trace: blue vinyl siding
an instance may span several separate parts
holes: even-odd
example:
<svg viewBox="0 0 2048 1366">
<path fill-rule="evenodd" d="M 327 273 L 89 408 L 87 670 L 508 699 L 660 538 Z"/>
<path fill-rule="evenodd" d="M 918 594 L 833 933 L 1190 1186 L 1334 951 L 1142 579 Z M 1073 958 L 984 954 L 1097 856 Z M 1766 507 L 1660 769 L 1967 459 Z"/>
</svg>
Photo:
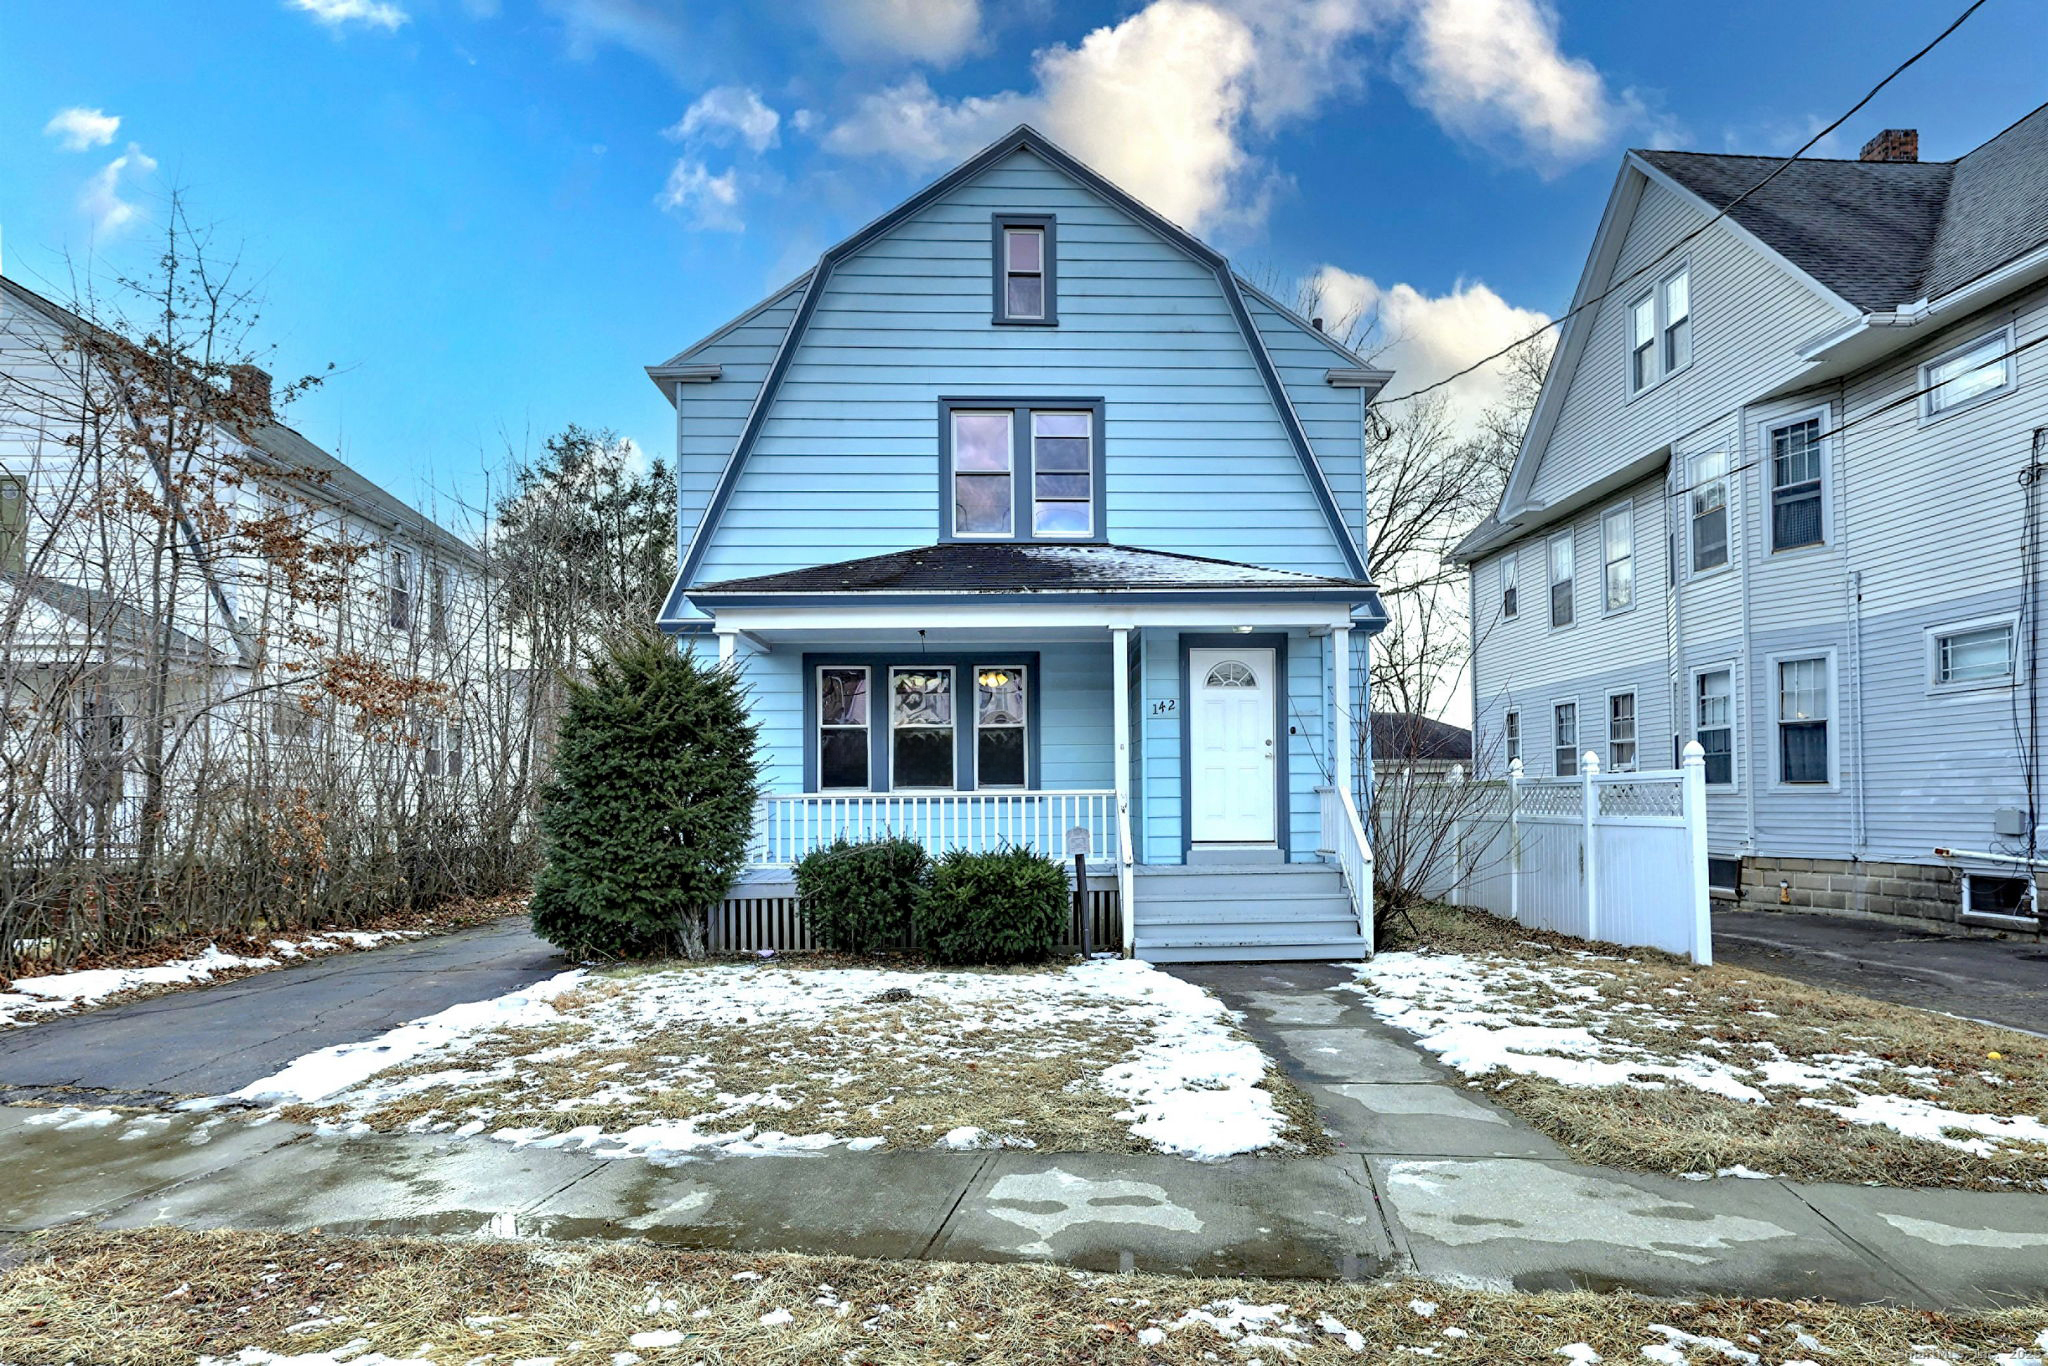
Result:
<svg viewBox="0 0 2048 1366">
<path fill-rule="evenodd" d="M 1106 402 L 1107 536 L 1119 544 L 1193 553 L 1321 574 L 1346 574 L 1345 560 L 1212 271 L 1032 153 L 1019 151 L 840 263 L 831 274 L 695 580 L 709 582 L 933 544 L 939 535 L 935 402 L 941 393 L 1091 395 Z M 1348 522 L 1359 517 L 1358 394 L 1329 388 L 1320 377 L 1339 357 L 1255 299 L 1249 302 Z M 994 327 L 989 320 L 990 214 L 1007 209 L 1058 214 L 1058 327 Z M 715 482 L 754 392 L 739 380 L 682 388 L 686 504 Z M 760 346 L 789 310 L 781 303 L 748 326 L 697 349 L 690 358 L 756 374 L 773 348 Z"/>
<path fill-rule="evenodd" d="M 723 367 L 720 380 L 683 386 L 683 400 L 677 406 L 678 524 L 685 542 L 696 531 L 706 505 L 795 312 L 800 290 L 791 288 L 676 358 L 682 363 L 717 363 Z"/>
</svg>

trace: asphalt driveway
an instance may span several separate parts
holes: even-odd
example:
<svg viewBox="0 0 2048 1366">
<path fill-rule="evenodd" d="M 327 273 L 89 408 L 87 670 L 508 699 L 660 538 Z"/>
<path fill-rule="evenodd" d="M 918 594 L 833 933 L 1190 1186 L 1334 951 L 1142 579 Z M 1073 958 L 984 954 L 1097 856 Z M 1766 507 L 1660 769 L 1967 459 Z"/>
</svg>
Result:
<svg viewBox="0 0 2048 1366">
<path fill-rule="evenodd" d="M 118 1093 L 220 1095 L 274 1072 L 295 1057 L 334 1044 L 360 1040 L 453 1005 L 500 995 L 564 970 L 561 953 L 532 934 L 525 917 L 512 917 L 487 925 L 300 964 L 213 986 L 0 1031 L 0 1102 L 26 1088 L 69 1087 Z"/>
<path fill-rule="evenodd" d="M 1763 970 L 1808 983 L 2048 1035 L 2048 944 L 1994 939 L 1823 915 L 1788 912 L 1717 912 L 1712 919 L 1716 961 Z"/>
</svg>

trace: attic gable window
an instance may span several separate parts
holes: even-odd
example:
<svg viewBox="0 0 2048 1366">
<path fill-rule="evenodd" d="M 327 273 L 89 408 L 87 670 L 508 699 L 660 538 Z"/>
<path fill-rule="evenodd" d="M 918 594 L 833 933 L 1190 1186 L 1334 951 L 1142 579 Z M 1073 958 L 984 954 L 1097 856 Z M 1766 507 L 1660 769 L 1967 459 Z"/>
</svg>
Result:
<svg viewBox="0 0 2048 1366">
<path fill-rule="evenodd" d="M 1636 395 L 1689 366 L 1693 356 L 1689 265 L 1680 265 L 1631 302 L 1627 315 L 1628 354 L 1627 363 L 1629 392 Z"/>
<path fill-rule="evenodd" d="M 993 219 L 992 248 L 993 323 L 1000 325 L 1056 326 L 1056 222 L 1051 214 L 996 214 Z"/>
<path fill-rule="evenodd" d="M 1098 399 L 1055 399 L 1033 400 L 950 398 L 940 400 L 941 540 L 1100 541 L 1104 535 L 1103 405 Z"/>
</svg>

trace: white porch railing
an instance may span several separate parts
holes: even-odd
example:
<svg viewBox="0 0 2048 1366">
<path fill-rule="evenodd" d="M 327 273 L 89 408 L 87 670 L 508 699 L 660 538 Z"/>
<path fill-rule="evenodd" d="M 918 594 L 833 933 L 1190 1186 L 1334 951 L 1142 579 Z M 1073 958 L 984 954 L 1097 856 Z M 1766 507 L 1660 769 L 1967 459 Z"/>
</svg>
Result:
<svg viewBox="0 0 2048 1366">
<path fill-rule="evenodd" d="M 1335 857 L 1358 919 L 1367 954 L 1374 952 L 1372 904 L 1374 859 L 1355 801 L 1344 787 L 1324 786 L 1317 789 L 1320 809 L 1320 850 Z"/>
<path fill-rule="evenodd" d="M 759 802 L 751 863 L 758 866 L 786 866 L 842 837 L 854 842 L 898 835 L 918 840 L 934 857 L 958 846 L 979 851 L 1026 846 L 1055 859 L 1065 856 L 1067 830 L 1079 827 L 1089 830 L 1091 864 L 1121 861 L 1127 819 L 1110 790 L 1066 790 L 899 794 L 772 794 Z"/>
</svg>

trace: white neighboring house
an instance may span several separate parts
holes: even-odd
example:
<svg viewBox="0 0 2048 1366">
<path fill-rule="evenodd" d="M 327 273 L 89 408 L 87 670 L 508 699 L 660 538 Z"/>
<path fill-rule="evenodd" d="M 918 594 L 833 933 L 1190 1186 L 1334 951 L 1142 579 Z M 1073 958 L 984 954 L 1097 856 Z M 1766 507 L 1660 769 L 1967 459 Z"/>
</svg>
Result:
<svg viewBox="0 0 2048 1366">
<path fill-rule="evenodd" d="M 133 838 L 144 698 L 155 670 L 166 675 L 169 705 L 157 708 L 166 733 L 200 716 L 179 781 L 227 782 L 190 773 L 201 760 L 262 779 L 285 771 L 285 759 L 306 749 L 353 745 L 350 726 L 328 724 L 340 694 L 320 686 L 307 661 L 343 657 L 372 661 L 396 674 L 455 681 L 483 676 L 476 629 L 484 560 L 476 548 L 272 417 L 206 433 L 206 455 L 183 482 L 121 450 L 116 423 L 145 420 L 112 399 L 123 390 L 79 336 L 108 334 L 16 281 L 0 278 L 0 699 L 9 723 L 1 781 L 7 837 L 21 847 L 121 847 Z M 347 584 L 319 603 L 292 589 L 253 541 L 267 517 L 284 536 L 295 526 L 317 544 L 364 546 L 361 558 L 337 569 Z M 463 698 L 453 695 L 398 721 L 413 732 L 401 760 L 444 787 L 464 776 Z M 236 366 L 232 382 L 251 412 L 269 414 L 270 376 L 253 366 Z M 176 574 L 144 545 L 154 528 L 168 528 Z M 161 498 L 166 517 L 138 511 L 137 502 Z M 22 806 L 41 803 L 49 811 L 24 817 Z"/>
<path fill-rule="evenodd" d="M 1457 550 L 1470 575 L 1476 751 L 1492 772 L 1519 756 L 1529 774 L 1570 773 L 1589 749 L 1607 770 L 1672 767 L 1686 738 L 1706 748 L 1712 882 L 1743 904 L 1934 920 L 2021 931 L 2038 927 L 2031 859 L 2046 855 L 2040 747 L 2048 721 L 2037 685 L 2047 494 L 2036 485 L 2048 459 L 2048 318 L 2048 108 L 1951 163 L 1918 162 L 1916 132 L 1887 129 L 1854 160 L 1798 160 L 1646 150 L 1626 153 L 1573 303 L 1602 300 L 1568 321 L 1500 507 Z"/>
</svg>

